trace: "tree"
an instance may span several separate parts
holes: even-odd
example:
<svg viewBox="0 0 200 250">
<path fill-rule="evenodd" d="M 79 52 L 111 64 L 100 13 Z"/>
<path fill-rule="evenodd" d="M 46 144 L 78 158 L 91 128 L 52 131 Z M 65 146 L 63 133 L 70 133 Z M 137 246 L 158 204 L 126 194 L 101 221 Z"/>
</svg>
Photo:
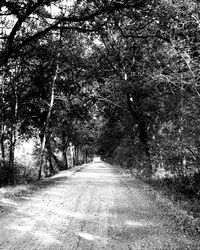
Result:
<svg viewBox="0 0 200 250">
<path fill-rule="evenodd" d="M 110 15 L 115 12 L 128 8 L 133 8 L 135 9 L 143 7 L 147 1 L 141 3 L 139 0 L 135 1 L 126 0 L 122 1 L 93 1 L 87 2 L 83 0 L 81 1 L 77 1 L 73 6 L 66 6 L 63 1 L 57 0 L 47 0 L 15 1 L 12 0 L 8 1 L 2 1 L 1 6 L 1 12 L 2 22 L 10 24 L 9 30 L 3 31 L 2 41 L 1 60 L 0 65 L 4 65 L 7 64 L 9 58 L 16 58 L 22 54 L 29 53 L 35 48 L 31 46 L 37 41 L 47 35 L 50 31 L 59 29 L 64 30 L 75 30 L 81 32 L 92 32 L 100 29 L 108 22 Z M 51 8 L 56 8 L 57 12 L 55 15 L 51 9 Z"/>
</svg>

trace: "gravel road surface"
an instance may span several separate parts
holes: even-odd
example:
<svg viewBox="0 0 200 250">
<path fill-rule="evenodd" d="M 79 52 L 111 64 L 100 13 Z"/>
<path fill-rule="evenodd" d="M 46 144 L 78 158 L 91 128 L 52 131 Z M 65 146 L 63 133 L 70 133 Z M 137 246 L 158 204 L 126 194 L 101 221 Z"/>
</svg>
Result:
<svg viewBox="0 0 200 250">
<path fill-rule="evenodd" d="M 22 196 L 19 201 L 15 202 L 9 201 L 8 204 L 14 209 L 0 218 L 0 249 L 7 250 L 20 250 L 24 249 L 31 250 L 38 250 L 53 249 L 58 250 L 71 249 L 75 250 L 100 249 L 126 250 L 135 249 L 193 249 L 195 250 L 200 249 L 200 241 L 197 237 L 189 235 L 178 226 L 173 216 L 173 212 L 169 209 L 165 209 L 155 202 L 153 198 L 149 197 L 139 182 L 132 177 L 120 174 L 117 168 L 97 160 L 87 165 L 84 165 L 81 169 L 70 176 L 67 171 L 63 171 L 52 179 L 51 183 L 29 195 Z"/>
</svg>

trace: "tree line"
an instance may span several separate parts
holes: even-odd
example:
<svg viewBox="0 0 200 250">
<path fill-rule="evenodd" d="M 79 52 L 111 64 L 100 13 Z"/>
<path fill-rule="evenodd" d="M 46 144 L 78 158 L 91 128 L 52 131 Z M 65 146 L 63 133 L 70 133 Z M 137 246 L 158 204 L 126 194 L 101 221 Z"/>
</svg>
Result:
<svg viewBox="0 0 200 250">
<path fill-rule="evenodd" d="M 4 0 L 0 5 L 1 44 L 0 57 L 1 83 L 1 152 L 2 166 L 6 166 L 12 174 L 15 146 L 20 137 L 28 137 L 39 136 L 41 141 L 39 163 L 39 177 L 42 171 L 43 161 L 55 162 L 61 170 L 66 164 L 65 153 L 70 142 L 86 154 L 100 153 L 103 159 L 112 160 L 126 167 L 134 168 L 138 174 L 148 177 L 154 176 L 158 169 L 164 169 L 166 177 L 178 184 L 178 189 L 199 194 L 199 152 L 200 148 L 199 137 L 199 53 L 200 45 L 199 36 L 200 22 L 198 1 L 173 1 L 169 0 L 155 1 L 146 0 L 96 1 L 69 1 L 30 0 L 14 1 Z M 54 152 L 59 149 L 63 154 L 63 163 L 57 159 Z M 51 165 L 51 172 L 55 171 Z"/>
</svg>

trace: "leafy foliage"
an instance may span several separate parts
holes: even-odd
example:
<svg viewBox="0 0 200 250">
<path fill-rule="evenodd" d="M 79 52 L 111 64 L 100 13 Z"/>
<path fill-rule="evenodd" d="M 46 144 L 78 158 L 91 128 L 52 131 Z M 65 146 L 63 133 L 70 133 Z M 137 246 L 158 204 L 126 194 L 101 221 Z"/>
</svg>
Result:
<svg viewBox="0 0 200 250">
<path fill-rule="evenodd" d="M 14 162 L 14 149 L 21 136 L 28 138 L 37 137 L 43 139 L 52 91 L 52 85 L 57 65 L 59 69 L 55 83 L 55 99 L 50 117 L 46 148 L 46 155 L 49 171 L 67 168 L 66 153 L 68 147 L 74 145 L 74 161 L 78 163 L 79 159 L 90 157 L 95 153 L 101 154 L 104 159 L 112 159 L 124 166 L 134 168 L 136 172 L 155 179 L 161 168 L 180 189 L 192 190 L 195 194 L 199 194 L 199 155 L 200 151 L 199 134 L 199 59 L 200 42 L 199 37 L 199 3 L 193 0 L 187 1 L 128 1 L 77 1 L 70 6 L 63 5 L 62 1 L 39 0 L 35 1 L 1 1 L 0 23 L 2 28 L 0 55 L 1 75 L 1 98 L 0 102 L 1 120 L 1 143 L 2 165 L 11 167 Z M 58 157 L 60 151 L 62 158 Z"/>
</svg>

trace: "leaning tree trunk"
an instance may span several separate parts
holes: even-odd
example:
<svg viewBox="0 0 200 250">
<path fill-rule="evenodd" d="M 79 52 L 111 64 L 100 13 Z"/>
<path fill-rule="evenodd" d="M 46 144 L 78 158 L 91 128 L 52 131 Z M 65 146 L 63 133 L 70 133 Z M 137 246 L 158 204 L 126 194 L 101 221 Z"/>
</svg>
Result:
<svg viewBox="0 0 200 250">
<path fill-rule="evenodd" d="M 60 161 L 52 151 L 51 147 L 48 147 L 48 152 L 49 154 L 56 164 L 59 170 L 62 170 L 63 166 L 62 162 Z"/>
<path fill-rule="evenodd" d="M 46 153 L 46 143 L 47 137 L 49 133 L 49 129 L 50 121 L 51 116 L 54 103 L 55 95 L 55 83 L 57 79 L 58 73 L 58 62 L 56 65 L 56 69 L 55 74 L 53 78 L 51 89 L 51 98 L 49 106 L 49 108 L 45 124 L 44 132 L 42 141 L 41 146 L 40 160 L 39 165 L 38 179 L 41 179 L 42 169 L 44 160 Z"/>
</svg>

